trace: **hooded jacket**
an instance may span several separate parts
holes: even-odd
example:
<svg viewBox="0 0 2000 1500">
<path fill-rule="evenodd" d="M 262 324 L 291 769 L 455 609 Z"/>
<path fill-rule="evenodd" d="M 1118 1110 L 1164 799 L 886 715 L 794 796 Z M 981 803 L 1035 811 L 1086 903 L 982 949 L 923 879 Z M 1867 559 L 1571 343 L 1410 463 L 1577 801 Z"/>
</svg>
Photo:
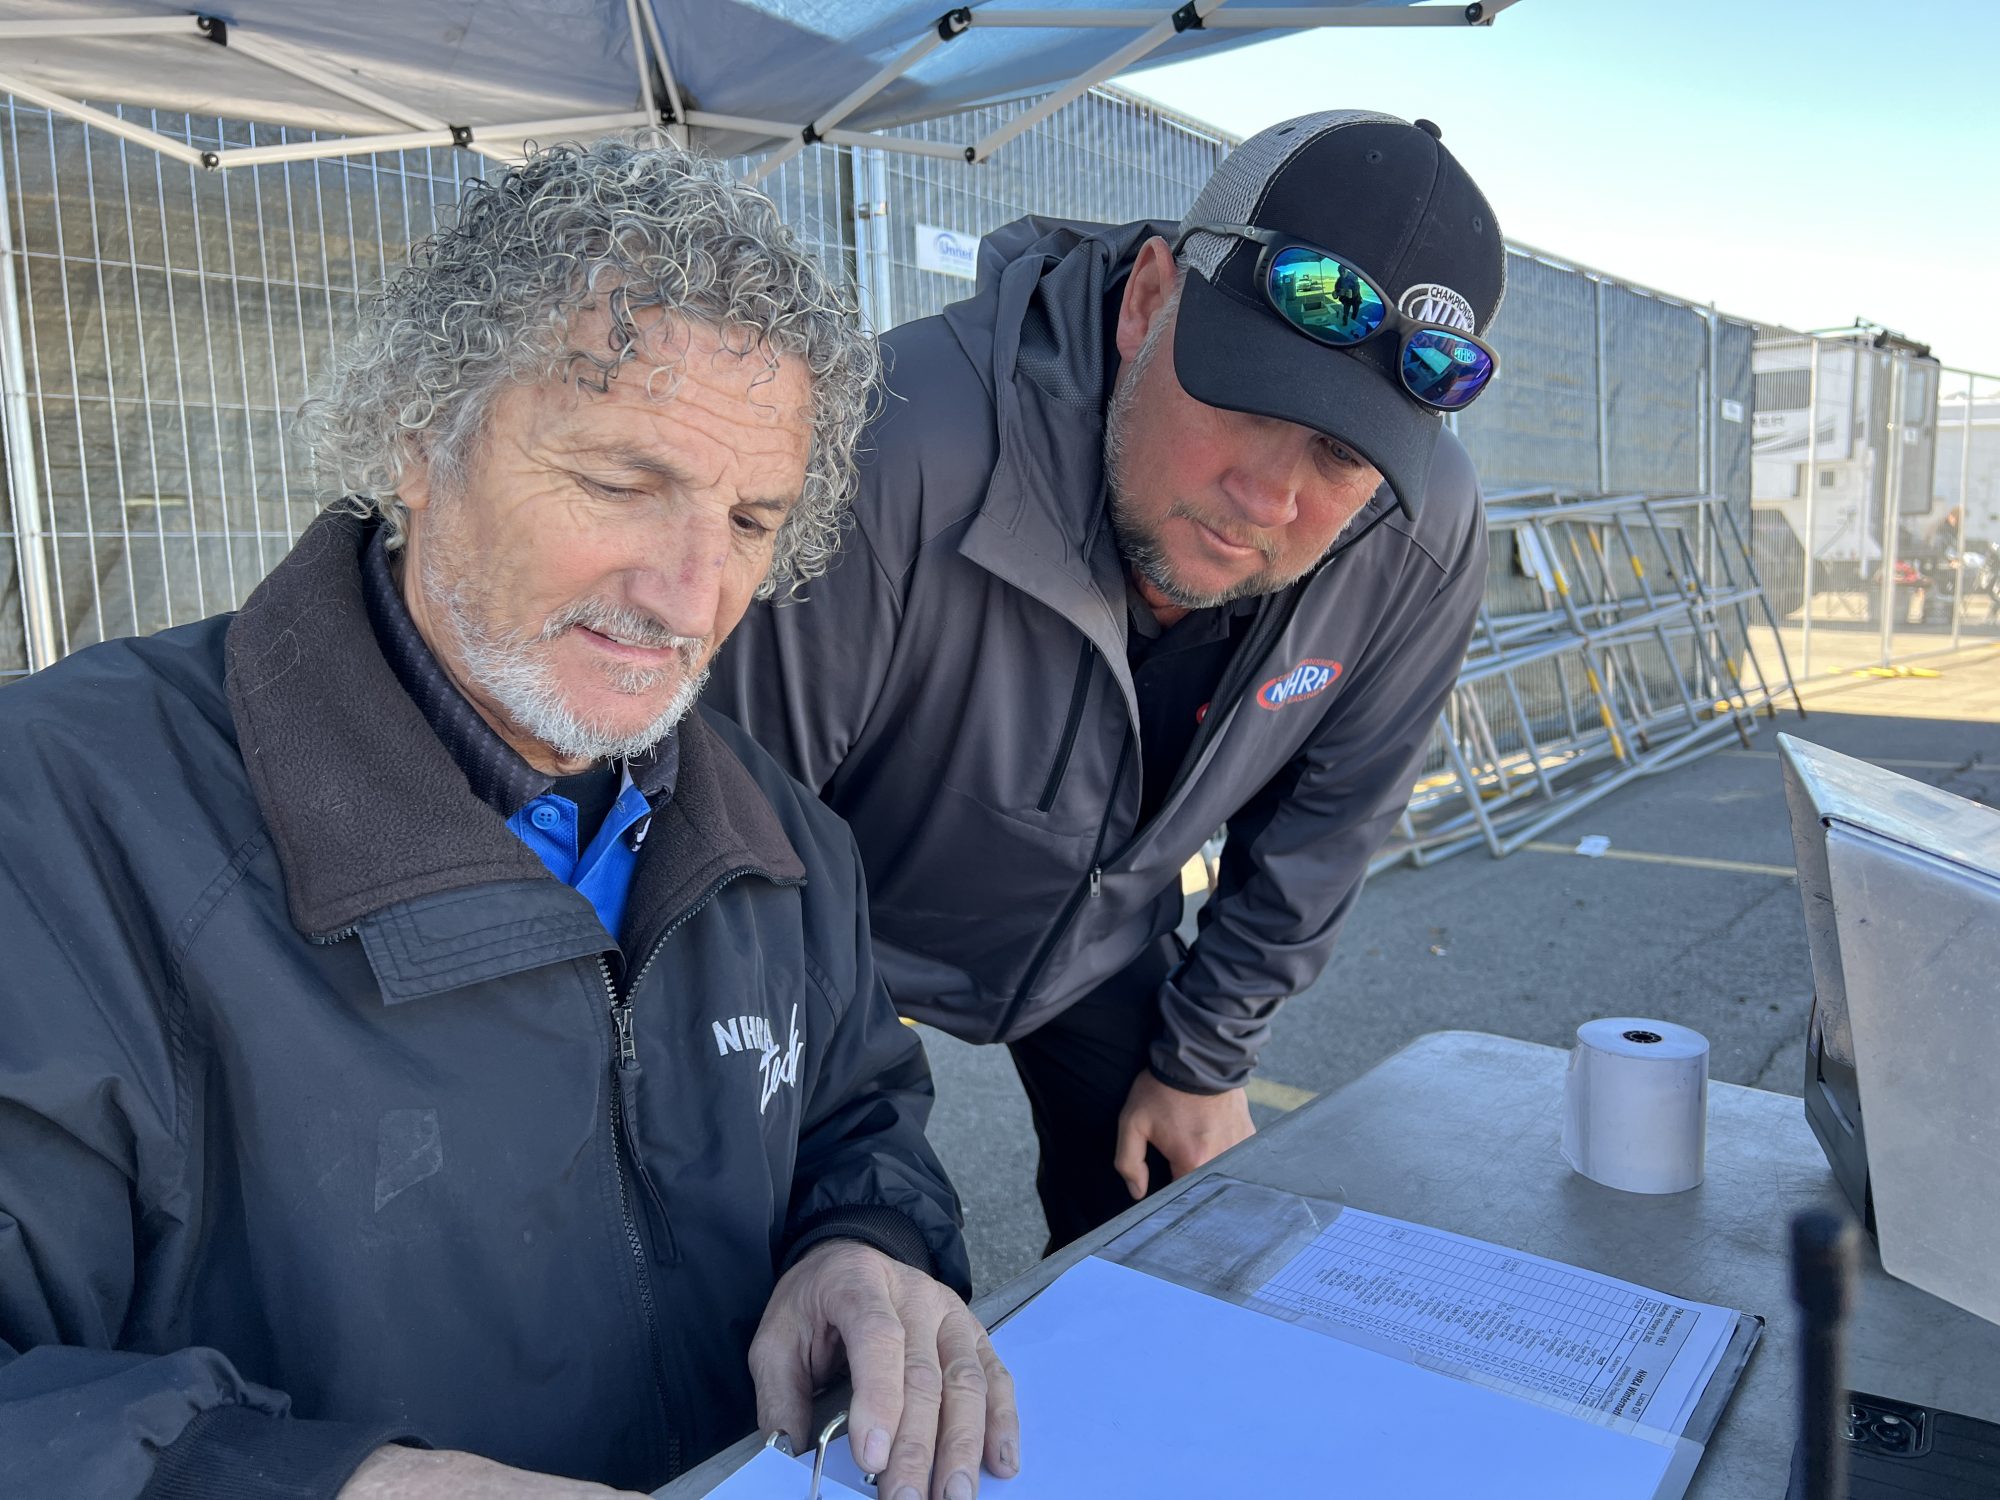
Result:
<svg viewBox="0 0 2000 1500">
<path fill-rule="evenodd" d="M 1404 514 L 1385 485 L 1313 573 L 1261 601 L 1162 807 L 1141 827 L 1137 704 L 1127 660 L 1126 576 L 1107 520 L 1102 477 L 1110 314 L 1140 246 L 1169 225 L 1095 226 L 1026 219 L 986 237 L 975 296 L 885 335 L 891 393 L 866 445 L 854 526 L 834 567 L 797 603 L 753 607 L 720 656 L 714 700 L 850 822 L 868 873 L 877 959 L 898 1009 L 974 1042 L 1011 1041 L 1047 1022 L 1180 922 L 1180 867 L 1226 822 L 1221 875 L 1186 961 L 1164 986 L 1152 1070 L 1176 1087 L 1210 1093 L 1242 1084 L 1253 1067 L 1277 1006 L 1319 975 L 1374 853 L 1404 809 L 1425 743 L 1457 674 L 1484 589 L 1487 551 L 1480 491 L 1465 451 L 1442 429 L 1426 492 Z"/>
<path fill-rule="evenodd" d="M 677 783 L 640 849 L 620 943 L 480 799 L 384 661 L 362 604 L 359 521 L 324 515 L 237 615 L 87 650 L 0 693 L 0 1495 L 93 1497 L 330 1494 L 374 1446 L 397 1436 L 644 1491 L 755 1425 L 746 1351 L 780 1270 L 829 1235 L 861 1238 L 966 1290 L 955 1199 L 921 1133 L 932 1096 L 919 1042 L 897 1020 L 874 975 L 859 867 L 847 831 L 727 721 L 683 720 Z"/>
</svg>

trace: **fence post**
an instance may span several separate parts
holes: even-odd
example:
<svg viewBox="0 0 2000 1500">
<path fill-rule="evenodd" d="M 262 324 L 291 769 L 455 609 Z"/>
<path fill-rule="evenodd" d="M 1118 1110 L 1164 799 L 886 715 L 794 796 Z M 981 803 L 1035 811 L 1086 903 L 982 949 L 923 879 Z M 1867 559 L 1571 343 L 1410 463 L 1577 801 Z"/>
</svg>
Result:
<svg viewBox="0 0 2000 1500">
<path fill-rule="evenodd" d="M 1901 404 L 1903 393 L 1904 357 L 1893 353 L 1888 361 L 1888 419 L 1882 430 L 1884 474 L 1881 550 L 1881 607 L 1880 666 L 1891 665 L 1894 647 L 1896 565 L 1899 555 L 1899 519 L 1901 468 Z"/>
<path fill-rule="evenodd" d="M 1952 633 L 1951 641 L 1952 649 L 1959 650 L 1966 577 L 1964 561 L 1966 516 L 1969 500 L 1969 454 L 1972 429 L 1971 425 L 1977 376 L 1968 370 L 1964 409 L 1961 427 L 1961 446 L 1956 508 L 1958 519 L 1956 528 L 1955 549 L 1958 563 L 1953 589 Z"/>
<path fill-rule="evenodd" d="M 1811 631 L 1814 601 L 1814 580 L 1816 549 L 1815 513 L 1817 482 L 1817 420 L 1820 366 L 1819 338 L 1809 334 L 1809 390 L 1807 408 L 1808 429 L 1805 466 L 1802 481 L 1805 490 L 1803 528 L 1804 542 L 1802 638 L 1800 672 L 1801 680 L 1811 679 Z"/>
<path fill-rule="evenodd" d="M 51 665 L 60 653 L 54 599 L 51 591 L 28 398 L 28 383 L 11 224 L 11 212 L 4 152 L 0 152 L 0 433 L 8 458 L 8 482 L 27 663 L 30 672 Z M 8 137 L 13 128 L 10 110 Z"/>
<path fill-rule="evenodd" d="M 1609 461 L 1609 398 L 1605 343 L 1604 283 L 1601 277 L 1593 275 L 1590 279 L 1593 292 L 1593 313 L 1595 344 L 1597 470 L 1597 489 L 1600 496 L 1610 492 Z"/>
</svg>

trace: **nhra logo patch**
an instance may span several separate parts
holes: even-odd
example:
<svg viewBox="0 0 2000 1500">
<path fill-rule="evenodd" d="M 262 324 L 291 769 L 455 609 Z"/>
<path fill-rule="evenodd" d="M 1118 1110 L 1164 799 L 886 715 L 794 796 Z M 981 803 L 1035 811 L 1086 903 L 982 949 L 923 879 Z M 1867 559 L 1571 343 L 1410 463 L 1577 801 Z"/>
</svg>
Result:
<svg viewBox="0 0 2000 1500">
<path fill-rule="evenodd" d="M 1336 681 L 1342 670 L 1341 663 L 1307 658 L 1288 672 L 1265 683 L 1257 692 L 1256 701 L 1263 708 L 1275 711 L 1291 703 L 1316 696 Z"/>
</svg>

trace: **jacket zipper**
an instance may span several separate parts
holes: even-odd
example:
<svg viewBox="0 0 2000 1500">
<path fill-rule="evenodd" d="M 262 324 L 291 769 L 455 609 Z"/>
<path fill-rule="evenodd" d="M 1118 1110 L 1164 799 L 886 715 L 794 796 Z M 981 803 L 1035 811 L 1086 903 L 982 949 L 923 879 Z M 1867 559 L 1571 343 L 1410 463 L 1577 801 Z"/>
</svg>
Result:
<svg viewBox="0 0 2000 1500">
<path fill-rule="evenodd" d="M 1092 641 L 1086 636 L 1082 642 L 1071 699 L 1056 759 L 1038 804 L 1038 810 L 1046 814 L 1052 808 L 1072 754 L 1088 694 L 1094 650 Z"/>
<path fill-rule="evenodd" d="M 1072 925 L 1085 900 L 1101 896 L 1103 850 L 1116 805 L 1117 790 L 1130 757 L 1134 736 L 1128 732 L 1124 738 L 1112 783 L 1112 792 L 1100 821 L 1086 878 L 1071 894 L 1056 924 L 1044 940 L 1001 1021 L 997 1036 L 1003 1038 L 1008 1034 L 1049 961 Z"/>
<path fill-rule="evenodd" d="M 611 1121 L 622 1227 L 636 1276 L 652 1362 L 653 1379 L 667 1452 L 669 1479 L 682 1470 L 681 1444 L 665 1379 L 665 1359 L 647 1254 L 633 1206 L 628 1178 L 638 1178 L 657 1207 L 669 1258 L 678 1261 L 677 1242 L 660 1193 L 637 1157 L 635 1137 L 629 1133 L 620 1074 L 638 1065 L 631 997 L 672 935 L 702 911 L 726 885 L 754 869 L 743 865 L 716 878 L 698 899 L 660 934 L 621 996 L 613 980 L 608 962 L 600 954 L 598 965 L 608 998 L 615 1042 L 610 1094 Z"/>
</svg>

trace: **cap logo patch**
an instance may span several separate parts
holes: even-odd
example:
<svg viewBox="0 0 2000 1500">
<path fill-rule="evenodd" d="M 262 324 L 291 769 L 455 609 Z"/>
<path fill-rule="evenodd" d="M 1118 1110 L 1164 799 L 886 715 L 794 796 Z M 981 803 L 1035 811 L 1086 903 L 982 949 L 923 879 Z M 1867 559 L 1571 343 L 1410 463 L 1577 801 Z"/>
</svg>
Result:
<svg viewBox="0 0 2000 1500">
<path fill-rule="evenodd" d="M 1256 701 L 1263 708 L 1275 711 L 1291 703 L 1316 696 L 1338 679 L 1342 669 L 1340 662 L 1317 659 L 1306 659 L 1287 672 L 1265 683 L 1257 692 Z"/>
<path fill-rule="evenodd" d="M 1402 295 L 1398 303 L 1399 311 L 1418 321 L 1442 325 L 1467 333 L 1476 333 L 1476 319 L 1468 300 L 1453 289 L 1437 283 L 1421 283 L 1410 286 Z"/>
</svg>

